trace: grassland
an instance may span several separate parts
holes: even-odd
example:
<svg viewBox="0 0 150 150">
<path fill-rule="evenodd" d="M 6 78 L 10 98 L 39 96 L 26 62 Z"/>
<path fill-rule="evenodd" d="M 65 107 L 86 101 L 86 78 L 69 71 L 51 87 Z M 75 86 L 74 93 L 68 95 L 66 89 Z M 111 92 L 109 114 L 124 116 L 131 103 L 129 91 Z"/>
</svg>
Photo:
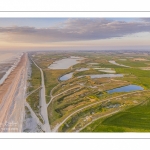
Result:
<svg viewBox="0 0 150 150">
<path fill-rule="evenodd" d="M 117 98 L 112 99 L 111 97 L 111 101 L 105 101 L 101 103 L 95 105 L 79 112 L 74 115 L 63 124 L 59 130 L 64 132 L 68 131 L 70 132 L 78 130 L 83 127 L 88 123 L 97 118 L 102 117 L 106 115 L 108 115 L 116 111 L 122 111 L 126 109 L 130 108 L 138 104 L 139 104 L 147 99 L 150 94 L 150 91 L 149 93 L 145 93 L 141 95 L 134 93 L 136 94 L 129 94 L 125 96 L 120 96 L 120 97 L 116 99 Z M 123 116 L 122 120 L 124 118 Z"/>
<path fill-rule="evenodd" d="M 32 109 L 41 121 L 43 121 L 40 114 L 40 99 L 39 95 L 40 89 L 37 88 L 39 88 L 41 85 L 41 75 L 40 71 L 34 64 L 33 62 L 31 65 L 32 70 L 31 77 L 28 81 L 30 83 L 28 89 L 28 94 L 29 94 L 35 90 L 37 91 L 35 91 L 34 93 L 27 97 L 26 101 L 28 102 Z M 36 90 L 36 89 L 38 89 L 38 90 Z"/>
<path fill-rule="evenodd" d="M 86 128 L 81 131 L 86 132 L 123 132 L 141 132 L 139 131 L 143 132 L 146 131 L 144 132 L 150 131 L 150 125 L 149 127 L 150 121 L 149 115 L 150 113 L 150 95 L 145 98 L 140 98 L 145 100 L 141 103 L 141 104 L 128 109 L 124 111 L 118 113 L 110 117 L 108 117 L 104 119 L 100 119 L 94 122 L 90 125 L 86 127 Z"/>
<path fill-rule="evenodd" d="M 41 67 L 44 73 L 45 82 L 46 90 L 46 99 L 48 104 L 50 98 L 55 97 L 47 108 L 48 112 L 49 119 L 52 129 L 58 124 L 60 123 L 71 114 L 84 107 L 97 102 L 101 102 L 76 113 L 67 119 L 64 124 L 62 124 L 58 131 L 65 132 L 71 132 L 78 131 L 93 120 L 98 119 L 89 125 L 82 131 L 85 132 L 128 132 L 133 131 L 137 132 L 142 131 L 149 131 L 148 124 L 150 120 L 146 121 L 143 119 L 145 126 L 141 124 L 140 126 L 134 127 L 134 121 L 137 125 L 142 114 L 138 114 L 134 108 L 140 108 L 144 106 L 145 112 L 149 113 L 145 106 L 145 101 L 149 106 L 149 94 L 145 93 L 141 94 L 135 94 L 118 98 L 110 99 L 112 100 L 105 103 L 101 103 L 103 100 L 123 95 L 124 93 L 118 93 L 108 94 L 107 90 L 131 84 L 135 84 L 144 87 L 144 89 L 149 90 L 150 88 L 150 70 L 141 70 L 140 66 L 141 67 L 149 67 L 149 61 L 134 61 L 130 58 L 126 58 L 130 56 L 130 55 L 126 55 L 114 53 L 103 54 L 93 53 L 51 53 L 46 52 L 35 54 L 33 58 L 36 63 Z M 59 70 L 52 70 L 47 67 L 56 60 L 57 60 L 71 56 L 71 55 L 85 57 L 86 59 L 80 63 L 73 66 L 72 68 Z M 93 68 L 110 68 L 120 74 L 124 74 L 124 77 L 112 78 L 108 78 L 92 79 L 88 76 L 80 78 L 77 78 L 78 76 L 94 74 L 105 74 Z M 59 81 L 58 78 L 63 75 L 70 72 L 74 72 L 73 77 L 66 81 Z M 114 60 L 118 63 L 133 67 L 131 68 L 127 68 L 109 63 L 109 60 Z M 120 113 L 114 114 L 110 117 L 101 117 L 116 111 Z M 74 71 L 81 68 L 90 68 L 90 70 L 82 71 Z M 127 125 L 130 123 L 126 120 L 131 120 L 132 118 L 136 118 L 131 121 L 131 126 Z M 31 103 L 32 107 L 39 105 L 36 103 Z M 30 97 L 30 101 L 33 101 L 34 97 Z M 139 54 L 135 55 L 137 58 L 139 57 Z M 121 59 L 126 59 L 126 61 L 119 60 Z M 38 92 L 33 95 L 37 96 Z M 149 114 L 145 114 L 147 118 Z M 149 59 L 148 55 L 146 58 Z M 125 116 L 125 120 L 123 119 Z M 131 55 L 133 57 L 135 56 Z"/>
<path fill-rule="evenodd" d="M 28 81 L 29 81 L 30 85 L 28 88 L 28 92 L 31 92 L 36 89 L 40 87 L 41 83 L 41 76 L 40 71 L 34 64 L 33 62 L 31 65 L 32 70 L 31 77 Z"/>
<path fill-rule="evenodd" d="M 41 86 L 41 75 L 39 70 L 32 62 L 31 66 L 32 70 L 31 77 L 31 79 L 29 79 L 30 84 L 28 88 L 28 93 L 31 94 L 29 93 L 35 90 Z M 31 95 L 27 98 L 27 102 L 30 104 L 31 108 L 35 111 L 39 110 L 38 109 L 37 107 L 39 106 L 39 90 L 36 91 L 36 92 Z"/>
<path fill-rule="evenodd" d="M 50 93 L 53 88 L 57 85 L 59 84 L 59 80 L 58 79 L 61 75 L 62 74 L 66 72 L 67 71 L 61 70 L 56 71 L 54 70 L 45 70 L 47 69 L 43 70 L 44 72 L 45 85 L 46 89 L 46 93 L 47 97 L 46 98 L 48 104 L 49 100 L 48 96 L 50 96 Z"/>
<path fill-rule="evenodd" d="M 143 70 L 136 68 L 117 68 L 115 69 L 117 73 L 127 74 L 128 75 L 124 77 L 126 78 L 122 78 L 121 80 L 125 80 L 131 82 L 131 83 L 143 86 L 145 89 L 149 89 L 150 87 L 150 79 L 149 81 L 150 75 L 150 70 Z"/>
<path fill-rule="evenodd" d="M 73 75 L 74 77 L 86 75 L 99 74 L 106 74 L 95 69 L 90 68 L 92 69 L 85 71 L 75 72 Z"/>
<path fill-rule="evenodd" d="M 44 77 L 46 90 L 46 99 L 47 103 L 49 102 L 50 98 L 49 99 L 50 93 L 50 92 L 58 83 L 59 85 L 59 81 L 58 79 L 61 75 L 66 73 L 70 71 L 70 69 L 64 70 L 54 70 L 48 69 L 48 66 L 54 62 L 56 60 L 62 59 L 63 58 L 67 56 L 68 56 L 68 54 L 64 55 L 60 54 L 61 55 L 53 53 L 51 54 L 47 53 L 49 54 L 41 53 L 43 54 L 34 55 L 34 58 L 32 55 L 32 58 L 38 65 L 39 66 L 41 67 L 44 73 Z"/>
<path fill-rule="evenodd" d="M 136 61 L 131 60 L 127 59 L 129 60 L 123 61 L 117 60 L 116 62 L 120 64 L 121 64 L 132 67 L 145 67 L 148 65 L 146 63 L 148 62 Z"/>
<path fill-rule="evenodd" d="M 102 99 L 119 95 L 121 93 L 115 93 L 111 95 L 104 92 L 105 90 L 114 88 L 120 86 L 125 85 L 130 83 L 124 82 L 120 83 L 120 81 L 119 80 L 115 81 L 110 81 L 110 80 L 106 78 L 102 79 L 96 79 L 94 80 L 87 77 L 83 77 L 85 78 L 81 78 L 74 80 L 73 78 L 70 82 L 68 81 L 72 85 L 68 85 L 68 83 L 65 87 L 65 83 L 67 83 L 68 82 L 63 83 L 63 89 L 67 90 L 72 88 L 74 85 L 74 88 L 66 93 L 63 94 L 54 99 L 48 108 L 48 112 L 50 116 L 49 119 L 52 126 L 56 125 L 58 122 L 62 120 L 71 113 L 76 110 L 91 103 L 102 100 Z M 58 93 L 62 92 L 62 86 L 58 86 L 55 90 L 55 95 Z M 103 84 L 107 84 L 107 87 L 103 86 Z M 57 89 L 58 87 L 58 91 Z"/>
</svg>

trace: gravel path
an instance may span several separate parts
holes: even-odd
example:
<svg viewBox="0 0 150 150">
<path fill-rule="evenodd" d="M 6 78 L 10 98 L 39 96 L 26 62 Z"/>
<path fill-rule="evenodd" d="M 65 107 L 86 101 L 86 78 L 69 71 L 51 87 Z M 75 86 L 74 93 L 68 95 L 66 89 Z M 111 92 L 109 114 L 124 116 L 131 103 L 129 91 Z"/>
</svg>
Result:
<svg viewBox="0 0 150 150">
<path fill-rule="evenodd" d="M 41 114 L 44 120 L 43 130 L 46 132 L 51 132 L 50 126 L 48 118 L 47 107 L 45 96 L 45 88 L 44 77 L 43 70 L 31 59 L 33 62 L 37 67 L 37 69 L 38 67 L 41 73 L 41 85 L 40 100 L 41 110 Z"/>
</svg>

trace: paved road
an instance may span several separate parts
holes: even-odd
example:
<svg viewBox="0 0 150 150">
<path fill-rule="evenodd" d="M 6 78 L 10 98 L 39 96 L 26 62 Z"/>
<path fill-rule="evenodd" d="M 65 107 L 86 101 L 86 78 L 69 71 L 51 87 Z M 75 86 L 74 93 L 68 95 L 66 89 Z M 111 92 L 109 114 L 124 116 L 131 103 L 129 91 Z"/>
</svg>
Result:
<svg viewBox="0 0 150 150">
<path fill-rule="evenodd" d="M 38 67 L 41 73 L 41 88 L 42 86 L 41 90 L 40 99 L 41 110 L 41 114 L 44 120 L 43 130 L 46 132 L 51 132 L 50 126 L 48 118 L 47 107 L 45 96 L 45 88 L 44 77 L 43 70 L 31 59 L 33 62 L 37 67 L 37 69 Z"/>
</svg>

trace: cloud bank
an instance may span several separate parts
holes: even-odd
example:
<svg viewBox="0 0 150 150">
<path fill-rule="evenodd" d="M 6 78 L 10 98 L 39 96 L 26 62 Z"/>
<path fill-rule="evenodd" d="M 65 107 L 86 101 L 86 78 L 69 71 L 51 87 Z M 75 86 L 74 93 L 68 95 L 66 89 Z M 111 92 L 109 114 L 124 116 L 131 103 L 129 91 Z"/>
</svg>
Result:
<svg viewBox="0 0 150 150">
<path fill-rule="evenodd" d="M 42 43 L 59 42 L 74 41 L 78 41 L 106 39 L 121 37 L 131 34 L 143 32 L 150 32 L 150 23 L 149 18 L 144 18 L 145 21 L 133 22 L 118 21 L 103 19 L 69 19 L 66 21 L 55 26 L 47 28 L 38 28 L 26 26 L 18 27 L 20 26 L 4 27 L 0 27 L 0 40 L 3 41 L 11 41 L 27 43 L 37 43 L 35 42 Z"/>
</svg>

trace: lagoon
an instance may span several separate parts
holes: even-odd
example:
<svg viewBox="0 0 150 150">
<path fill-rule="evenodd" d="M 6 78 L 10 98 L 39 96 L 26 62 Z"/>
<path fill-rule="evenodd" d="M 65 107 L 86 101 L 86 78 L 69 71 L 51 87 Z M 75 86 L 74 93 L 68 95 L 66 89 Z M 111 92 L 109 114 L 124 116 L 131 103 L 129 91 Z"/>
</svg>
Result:
<svg viewBox="0 0 150 150">
<path fill-rule="evenodd" d="M 59 80 L 61 81 L 65 81 L 70 79 L 71 77 L 72 79 L 73 73 L 73 72 L 66 74 L 60 77 Z"/>
<path fill-rule="evenodd" d="M 85 58 L 72 56 L 71 57 L 59 60 L 56 61 L 51 64 L 48 68 L 51 69 L 68 69 L 72 66 L 76 64 L 81 63 L 79 62 Z"/>
<path fill-rule="evenodd" d="M 84 76 L 89 76 L 93 79 L 94 78 L 104 78 L 104 77 L 108 78 L 109 76 L 109 78 L 118 77 L 123 77 L 123 74 L 94 74 L 92 75 L 87 75 L 79 76 L 76 78 L 86 77 Z M 68 80 L 72 78 L 74 72 L 70 72 L 70 73 L 64 75 L 59 78 L 60 81 L 64 81 Z"/>
<path fill-rule="evenodd" d="M 123 75 L 121 74 L 97 74 L 93 75 L 88 75 L 92 78 L 101 78 L 108 77 L 106 78 L 110 77 L 109 78 L 113 77 L 111 78 L 116 77 L 123 77 Z M 86 74 L 86 76 L 87 76 L 87 75 Z"/>
<path fill-rule="evenodd" d="M 76 69 L 76 71 L 86 71 L 90 69 L 88 68 L 79 68 L 81 69 Z"/>
<path fill-rule="evenodd" d="M 116 63 L 115 61 L 109 61 L 110 63 L 118 66 L 129 67 L 129 66 L 124 65 Z"/>
<path fill-rule="evenodd" d="M 134 85 L 129 85 L 125 86 L 122 86 L 124 87 L 117 88 L 110 90 L 107 91 L 109 94 L 117 92 L 128 92 L 133 91 L 142 90 L 144 89 L 140 86 Z"/>
</svg>

